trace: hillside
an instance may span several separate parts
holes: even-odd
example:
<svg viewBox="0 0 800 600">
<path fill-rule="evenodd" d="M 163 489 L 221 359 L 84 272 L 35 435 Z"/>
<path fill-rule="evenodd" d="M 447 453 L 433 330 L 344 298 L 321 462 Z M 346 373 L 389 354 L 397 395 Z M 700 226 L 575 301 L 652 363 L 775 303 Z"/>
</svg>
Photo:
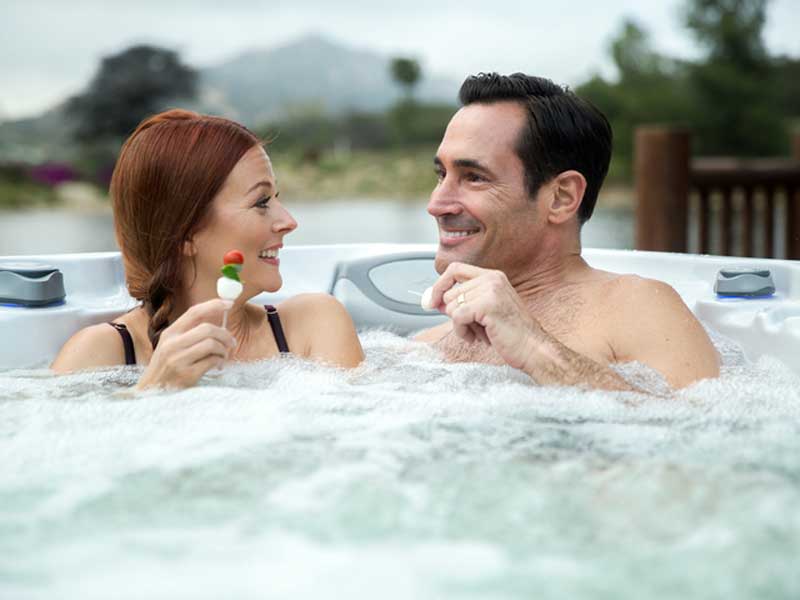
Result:
<svg viewBox="0 0 800 600">
<path fill-rule="evenodd" d="M 274 49 L 250 50 L 212 67 L 200 69 L 200 89 L 197 100 L 179 103 L 185 107 L 230 117 L 252 127 L 268 121 L 276 121 L 306 110 L 335 114 L 353 110 L 366 111 L 381 111 L 392 105 L 399 97 L 400 91 L 391 78 L 389 71 L 390 56 L 368 50 L 354 48 L 313 34 Z M 0 123 L 0 161 L 15 161 L 68 160 L 73 150 L 70 140 L 70 124 L 64 113 L 63 102 L 37 117 Z M 445 78 L 427 77 L 420 82 L 416 94 L 420 100 L 455 103 L 459 83 Z"/>
</svg>

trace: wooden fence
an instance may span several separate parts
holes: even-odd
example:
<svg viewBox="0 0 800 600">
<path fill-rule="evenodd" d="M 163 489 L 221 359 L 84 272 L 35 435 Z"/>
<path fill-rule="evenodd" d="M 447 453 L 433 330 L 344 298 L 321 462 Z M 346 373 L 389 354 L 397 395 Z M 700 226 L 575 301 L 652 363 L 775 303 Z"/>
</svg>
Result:
<svg viewBox="0 0 800 600">
<path fill-rule="evenodd" d="M 758 256 L 800 259 L 800 132 L 792 138 L 793 157 L 788 158 L 750 159 L 718 158 L 691 158 L 690 135 L 686 130 L 663 127 L 639 127 L 635 134 L 636 248 L 644 250 L 709 253 L 727 255 Z"/>
</svg>

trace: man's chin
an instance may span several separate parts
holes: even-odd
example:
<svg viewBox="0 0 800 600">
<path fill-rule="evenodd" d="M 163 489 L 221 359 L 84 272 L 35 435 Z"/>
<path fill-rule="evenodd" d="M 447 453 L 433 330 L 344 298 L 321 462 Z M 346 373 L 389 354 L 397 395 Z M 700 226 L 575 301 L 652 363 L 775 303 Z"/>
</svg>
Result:
<svg viewBox="0 0 800 600">
<path fill-rule="evenodd" d="M 454 262 L 458 262 L 477 266 L 481 266 L 480 262 L 473 253 L 459 252 L 454 249 L 439 245 L 435 258 L 434 265 L 436 272 L 440 274 L 444 272 L 449 265 Z"/>
</svg>

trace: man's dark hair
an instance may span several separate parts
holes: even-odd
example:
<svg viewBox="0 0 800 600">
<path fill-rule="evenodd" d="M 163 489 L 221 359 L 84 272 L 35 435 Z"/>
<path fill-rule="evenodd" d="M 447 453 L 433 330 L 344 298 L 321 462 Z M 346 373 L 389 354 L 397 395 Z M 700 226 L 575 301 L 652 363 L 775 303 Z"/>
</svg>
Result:
<svg viewBox="0 0 800 600">
<path fill-rule="evenodd" d="M 608 170 L 612 146 L 612 131 L 607 119 L 593 104 L 580 98 L 567 88 L 558 85 L 547 79 L 518 73 L 506 77 L 495 73 L 480 73 L 465 80 L 460 89 L 459 98 L 462 105 L 514 101 L 526 108 L 527 122 L 518 139 L 516 151 L 525 169 L 526 186 L 531 196 L 535 196 L 541 185 L 565 170 L 576 170 L 586 178 L 587 187 L 577 215 L 581 225 L 591 217 L 599 191 Z"/>
</svg>

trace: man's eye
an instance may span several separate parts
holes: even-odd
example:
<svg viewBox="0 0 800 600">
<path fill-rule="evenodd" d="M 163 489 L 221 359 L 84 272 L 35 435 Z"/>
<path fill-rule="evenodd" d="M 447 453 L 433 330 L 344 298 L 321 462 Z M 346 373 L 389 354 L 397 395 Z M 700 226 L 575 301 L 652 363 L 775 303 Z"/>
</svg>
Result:
<svg viewBox="0 0 800 600">
<path fill-rule="evenodd" d="M 439 169 L 435 169 L 435 173 L 438 180 L 440 181 L 444 179 L 445 174 L 443 170 Z"/>
<path fill-rule="evenodd" d="M 483 176 L 476 173 L 470 172 L 465 175 L 465 179 L 470 182 L 482 182 L 486 180 Z"/>
</svg>

